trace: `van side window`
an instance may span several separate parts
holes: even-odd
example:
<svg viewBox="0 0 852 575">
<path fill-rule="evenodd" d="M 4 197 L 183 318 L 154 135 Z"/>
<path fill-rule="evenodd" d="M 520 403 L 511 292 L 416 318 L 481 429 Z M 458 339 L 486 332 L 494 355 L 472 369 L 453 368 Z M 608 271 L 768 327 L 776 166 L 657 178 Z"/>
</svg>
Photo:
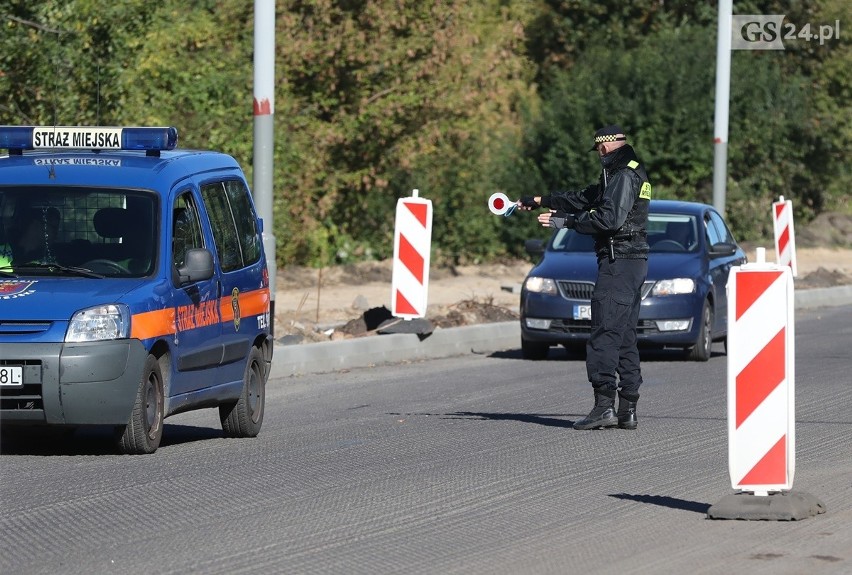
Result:
<svg viewBox="0 0 852 575">
<path fill-rule="evenodd" d="M 260 260 L 261 246 L 256 224 L 256 217 L 248 198 L 248 191 L 242 182 L 233 180 L 201 186 L 201 193 L 211 222 L 217 253 L 223 273 L 242 268 Z"/>
<path fill-rule="evenodd" d="M 241 181 L 232 180 L 225 182 L 225 188 L 229 199 L 237 230 L 237 235 L 241 244 L 244 266 L 250 265 L 260 260 L 262 244 L 257 225 L 257 218 L 249 199 L 249 192 Z"/>
<path fill-rule="evenodd" d="M 198 217 L 198 211 L 191 193 L 182 193 L 176 200 L 172 210 L 172 254 L 174 265 L 179 268 L 184 265 L 186 252 L 192 248 L 203 248 L 204 244 Z"/>
</svg>

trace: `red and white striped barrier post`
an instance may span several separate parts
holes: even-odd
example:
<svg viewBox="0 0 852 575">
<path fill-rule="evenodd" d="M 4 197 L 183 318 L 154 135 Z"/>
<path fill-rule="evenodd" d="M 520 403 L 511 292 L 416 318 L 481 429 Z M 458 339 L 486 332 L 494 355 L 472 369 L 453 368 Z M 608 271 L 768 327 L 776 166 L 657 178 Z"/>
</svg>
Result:
<svg viewBox="0 0 852 575">
<path fill-rule="evenodd" d="M 793 277 L 798 277 L 796 259 L 792 204 L 791 200 L 785 200 L 783 196 L 780 196 L 779 201 L 773 203 L 774 229 L 775 249 L 777 262 L 782 265 L 791 267 Z"/>
<path fill-rule="evenodd" d="M 399 198 L 396 209 L 394 241 L 394 255 L 392 273 L 392 315 L 405 319 L 421 318 L 425 316 L 427 306 L 432 224 L 432 201 L 418 197 L 419 191 L 414 189 L 410 198 Z"/>
<path fill-rule="evenodd" d="M 758 255 L 758 262 L 733 268 L 729 277 L 728 315 L 728 407 L 729 465 L 732 487 L 762 495 L 791 488 L 795 469 L 794 358 L 793 283 L 789 268 L 762 262 Z"/>
<path fill-rule="evenodd" d="M 710 518 L 739 519 L 799 519 L 824 511 L 824 505 L 809 496 L 801 494 L 789 495 L 795 473 L 795 403 L 794 294 L 791 268 L 765 262 L 765 248 L 757 248 L 757 262 L 732 268 L 728 279 L 727 394 L 729 453 L 729 470 L 732 488 L 742 491 L 735 496 L 724 499 L 708 511 Z"/>
</svg>

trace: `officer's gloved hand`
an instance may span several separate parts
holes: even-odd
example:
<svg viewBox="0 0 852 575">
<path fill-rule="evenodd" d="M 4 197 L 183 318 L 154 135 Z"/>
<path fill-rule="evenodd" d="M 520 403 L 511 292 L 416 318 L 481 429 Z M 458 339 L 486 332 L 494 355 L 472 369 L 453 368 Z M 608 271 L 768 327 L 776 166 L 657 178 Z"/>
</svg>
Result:
<svg viewBox="0 0 852 575">
<path fill-rule="evenodd" d="M 519 201 L 523 207 L 532 209 L 541 207 L 539 203 L 535 201 L 535 196 L 522 196 Z"/>
<path fill-rule="evenodd" d="M 549 222 L 550 227 L 558 229 L 565 228 L 573 228 L 575 220 L 575 215 L 558 210 L 551 214 Z"/>
</svg>

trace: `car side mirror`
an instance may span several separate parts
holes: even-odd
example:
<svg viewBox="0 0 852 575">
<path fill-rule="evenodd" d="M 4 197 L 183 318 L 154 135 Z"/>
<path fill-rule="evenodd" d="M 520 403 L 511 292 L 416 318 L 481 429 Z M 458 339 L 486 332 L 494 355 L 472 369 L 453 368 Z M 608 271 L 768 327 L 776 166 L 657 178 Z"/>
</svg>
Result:
<svg viewBox="0 0 852 575">
<path fill-rule="evenodd" d="M 709 253 L 711 257 L 725 257 L 734 255 L 736 253 L 737 247 L 735 244 L 724 242 L 719 242 L 712 245 L 710 249 Z"/>
<path fill-rule="evenodd" d="M 193 248 L 186 251 L 184 265 L 177 269 L 180 285 L 206 280 L 212 278 L 214 274 L 213 256 L 209 250 L 202 248 Z"/>
<path fill-rule="evenodd" d="M 525 241 L 525 251 L 530 255 L 535 257 L 540 256 L 544 253 L 544 240 L 540 239 L 530 239 Z"/>
</svg>

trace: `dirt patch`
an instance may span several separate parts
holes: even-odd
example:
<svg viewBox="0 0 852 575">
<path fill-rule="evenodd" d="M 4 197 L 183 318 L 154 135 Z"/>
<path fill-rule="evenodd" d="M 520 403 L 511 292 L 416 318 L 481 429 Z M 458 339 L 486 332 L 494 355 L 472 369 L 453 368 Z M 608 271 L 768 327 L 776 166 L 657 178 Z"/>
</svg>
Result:
<svg viewBox="0 0 852 575">
<path fill-rule="evenodd" d="M 796 289 L 808 289 L 834 287 L 844 285 L 852 285 L 852 277 L 838 270 L 829 270 L 820 266 L 816 271 L 810 273 L 801 278 L 795 280 L 794 285 Z"/>
</svg>

